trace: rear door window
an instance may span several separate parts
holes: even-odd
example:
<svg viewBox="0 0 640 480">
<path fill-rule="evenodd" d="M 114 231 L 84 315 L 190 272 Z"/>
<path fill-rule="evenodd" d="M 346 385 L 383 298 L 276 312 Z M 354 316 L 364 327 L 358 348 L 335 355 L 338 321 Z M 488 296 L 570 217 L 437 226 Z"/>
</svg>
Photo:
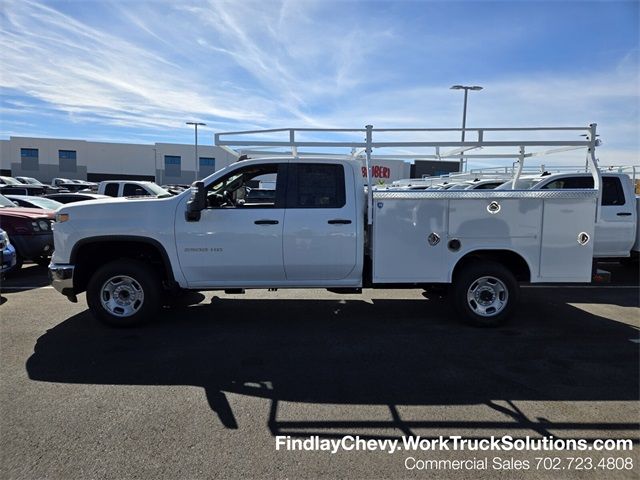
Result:
<svg viewBox="0 0 640 480">
<path fill-rule="evenodd" d="M 105 189 L 104 194 L 113 197 L 117 197 L 118 195 L 118 188 L 120 186 L 116 183 L 108 183 L 105 187 Z"/>
<path fill-rule="evenodd" d="M 623 188 L 619 177 L 603 177 L 602 206 L 620 206 L 625 204 L 625 197 Z"/>
<path fill-rule="evenodd" d="M 291 165 L 291 171 L 289 177 L 289 181 L 287 208 L 342 208 L 345 204 L 345 180 L 344 167 L 339 164 L 323 164 L 300 163 Z"/>
</svg>

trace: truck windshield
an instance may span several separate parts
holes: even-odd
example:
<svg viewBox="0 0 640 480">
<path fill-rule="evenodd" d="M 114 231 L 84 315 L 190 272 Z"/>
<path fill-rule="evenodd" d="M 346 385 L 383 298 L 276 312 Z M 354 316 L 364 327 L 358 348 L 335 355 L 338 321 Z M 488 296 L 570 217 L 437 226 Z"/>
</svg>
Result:
<svg viewBox="0 0 640 480">
<path fill-rule="evenodd" d="M 148 189 L 152 191 L 152 193 L 160 198 L 170 197 L 173 196 L 171 193 L 154 183 L 150 183 L 146 185 Z"/>
<path fill-rule="evenodd" d="M 525 190 L 529 189 L 539 182 L 541 178 L 531 178 L 529 179 L 519 179 L 516 183 L 515 190 Z M 496 188 L 496 190 L 508 190 L 512 189 L 512 185 L 513 181 L 509 180 Z"/>
</svg>

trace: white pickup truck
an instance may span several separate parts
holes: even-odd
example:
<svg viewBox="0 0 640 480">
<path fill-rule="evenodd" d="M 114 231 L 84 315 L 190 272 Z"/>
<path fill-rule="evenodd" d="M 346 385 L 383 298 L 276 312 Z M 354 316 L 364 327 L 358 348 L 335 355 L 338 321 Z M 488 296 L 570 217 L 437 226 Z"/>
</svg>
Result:
<svg viewBox="0 0 640 480">
<path fill-rule="evenodd" d="M 102 181 L 98 184 L 97 193 L 113 197 L 128 197 L 151 196 L 155 197 L 164 196 L 169 196 L 172 194 L 153 182 L 147 181 L 119 180 L 108 180 L 106 181 Z"/>
<path fill-rule="evenodd" d="M 453 147 L 518 146 L 522 162 L 525 145 L 556 147 L 563 144 L 588 148 L 593 168 L 595 189 L 430 191 L 364 188 L 361 160 L 332 156 L 305 157 L 294 151 L 292 155 L 239 161 L 194 184 L 191 190 L 173 197 L 155 199 L 117 198 L 60 207 L 54 228 L 55 250 L 49 270 L 53 286 L 73 301 L 84 290 L 91 313 L 108 324 L 122 326 L 133 325 L 153 317 L 167 293 L 188 290 L 223 290 L 238 293 L 250 288 L 323 288 L 351 294 L 365 287 L 379 288 L 426 287 L 435 284 L 451 284 L 453 302 L 461 316 L 477 326 L 494 326 L 505 320 L 516 306 L 519 282 L 590 282 L 592 277 L 593 237 L 601 179 L 594 154 L 596 143 L 588 140 L 487 142 L 486 137 L 493 129 L 477 130 L 479 141 L 445 142 Z M 372 141 L 373 128 L 355 130 L 366 133 L 366 140 L 346 143 L 351 147 L 365 147 L 368 163 L 373 149 L 406 144 Z M 268 201 L 252 202 L 248 185 L 275 181 L 275 191 Z M 296 142 L 291 134 L 290 146 L 316 146 L 318 142 Z M 595 125 L 579 129 L 595 137 Z M 419 146 L 443 146 L 440 142 L 422 142 Z"/>
</svg>

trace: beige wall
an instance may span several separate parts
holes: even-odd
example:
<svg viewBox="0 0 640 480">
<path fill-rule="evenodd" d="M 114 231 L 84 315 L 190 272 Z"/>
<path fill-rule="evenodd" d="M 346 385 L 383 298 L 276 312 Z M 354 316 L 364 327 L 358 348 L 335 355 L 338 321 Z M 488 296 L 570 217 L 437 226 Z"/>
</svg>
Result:
<svg viewBox="0 0 640 480">
<path fill-rule="evenodd" d="M 0 140 L 0 168 L 5 171 L 10 170 L 12 176 L 28 176 L 37 178 L 42 181 L 48 182 L 55 177 L 86 179 L 88 175 L 125 175 L 155 177 L 160 183 L 164 183 L 164 155 L 177 155 L 181 157 L 181 177 L 173 179 L 176 183 L 190 183 L 194 181 L 195 173 L 194 145 L 160 143 L 147 145 L 101 142 L 77 140 L 17 137 L 10 137 L 9 140 Z M 226 150 L 212 145 L 199 145 L 198 150 L 199 156 L 214 157 L 216 161 L 216 169 L 220 169 L 237 159 Z M 76 150 L 77 172 L 60 172 L 59 165 L 58 150 Z M 38 148 L 38 170 L 23 170 L 20 153 L 21 148 Z"/>
</svg>

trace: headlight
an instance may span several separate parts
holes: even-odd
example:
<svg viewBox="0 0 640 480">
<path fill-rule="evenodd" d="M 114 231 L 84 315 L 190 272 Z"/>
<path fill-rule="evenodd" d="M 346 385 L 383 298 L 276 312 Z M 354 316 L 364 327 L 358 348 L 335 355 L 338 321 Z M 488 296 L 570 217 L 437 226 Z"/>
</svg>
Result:
<svg viewBox="0 0 640 480">
<path fill-rule="evenodd" d="M 34 221 L 32 221 L 31 224 L 34 230 L 36 231 L 40 231 L 40 228 L 38 222 Z"/>
<path fill-rule="evenodd" d="M 50 225 L 48 221 L 44 220 L 39 220 L 38 222 L 38 226 L 39 226 L 41 230 L 45 231 L 50 229 Z"/>
</svg>

